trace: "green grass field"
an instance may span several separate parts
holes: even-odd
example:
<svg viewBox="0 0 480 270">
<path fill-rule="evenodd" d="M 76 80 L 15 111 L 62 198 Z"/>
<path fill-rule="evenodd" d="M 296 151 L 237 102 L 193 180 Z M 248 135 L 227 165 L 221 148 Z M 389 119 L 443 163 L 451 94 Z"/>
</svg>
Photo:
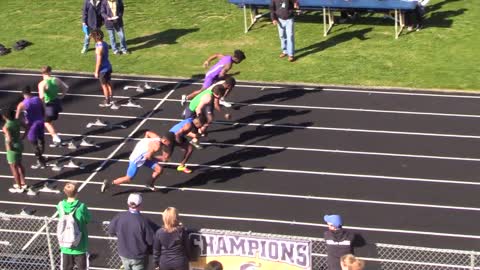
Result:
<svg viewBox="0 0 480 270">
<path fill-rule="evenodd" d="M 426 28 L 418 32 L 403 34 L 398 40 L 394 39 L 393 21 L 382 19 L 380 15 L 365 15 L 353 24 L 341 24 L 335 26 L 329 36 L 323 37 L 322 15 L 318 13 L 308 13 L 297 18 L 296 29 L 296 44 L 298 61 L 293 64 L 277 57 L 280 52 L 277 32 L 268 19 L 263 19 L 247 34 L 243 34 L 243 12 L 225 0 L 125 0 L 125 30 L 131 55 L 111 56 L 115 73 L 184 77 L 206 73 L 201 64 L 209 55 L 216 52 L 229 53 L 238 48 L 245 51 L 248 60 L 233 68 L 232 72 L 240 72 L 236 78 L 243 80 L 282 82 L 301 82 L 325 84 L 480 90 L 479 46 L 480 6 L 477 0 L 431 0 L 426 19 Z M 94 64 L 94 54 L 92 50 L 85 55 L 80 55 L 83 39 L 81 28 L 81 9 L 83 0 L 0 0 L 1 13 L 0 18 L 0 42 L 10 47 L 16 40 L 25 39 L 35 44 L 24 50 L 0 57 L 0 67 L 7 68 L 36 69 L 47 63 L 57 70 L 93 72 Z"/>
</svg>

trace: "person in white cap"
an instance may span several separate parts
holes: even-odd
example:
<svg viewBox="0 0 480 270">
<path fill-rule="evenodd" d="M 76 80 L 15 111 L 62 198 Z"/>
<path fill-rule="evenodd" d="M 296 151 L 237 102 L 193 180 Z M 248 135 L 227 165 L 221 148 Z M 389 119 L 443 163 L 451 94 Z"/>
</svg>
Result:
<svg viewBox="0 0 480 270">
<path fill-rule="evenodd" d="M 353 253 L 352 245 L 354 238 L 354 234 L 347 231 L 342 228 L 343 223 L 342 219 L 340 215 L 325 215 L 324 220 L 328 226 L 328 230 L 324 234 L 324 238 L 326 243 L 327 255 L 327 260 L 328 270 L 342 270 L 340 262 L 340 258 L 344 255 Z"/>
<path fill-rule="evenodd" d="M 117 237 L 118 252 L 125 270 L 142 270 L 146 269 L 146 264 L 148 256 L 148 253 L 152 246 L 154 234 L 158 226 L 140 213 L 140 209 L 143 202 L 142 195 L 139 193 L 131 193 L 128 198 L 127 202 L 129 210 L 116 215 L 110 222 L 108 230 L 109 234 Z"/>
</svg>

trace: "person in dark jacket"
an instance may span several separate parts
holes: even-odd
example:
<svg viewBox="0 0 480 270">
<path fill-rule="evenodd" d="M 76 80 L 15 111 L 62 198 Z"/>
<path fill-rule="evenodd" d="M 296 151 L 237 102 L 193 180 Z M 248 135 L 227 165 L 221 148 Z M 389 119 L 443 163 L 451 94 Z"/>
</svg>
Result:
<svg viewBox="0 0 480 270">
<path fill-rule="evenodd" d="M 167 270 L 189 270 L 189 261 L 190 247 L 187 230 L 178 220 L 178 212 L 176 208 L 172 207 L 168 207 L 163 213 L 163 227 L 157 230 L 155 234 L 153 250 L 154 262 L 156 269 Z"/>
<path fill-rule="evenodd" d="M 343 223 L 340 215 L 325 215 L 324 220 L 328 226 L 328 230 L 324 234 L 324 238 L 326 243 L 327 255 L 327 260 L 328 270 L 342 270 L 340 262 L 340 258 L 344 255 L 353 253 L 352 246 L 354 238 L 354 234 L 342 228 Z"/>
<path fill-rule="evenodd" d="M 271 0 L 270 9 L 271 19 L 273 24 L 277 26 L 280 39 L 282 52 L 279 57 L 282 58 L 288 56 L 288 61 L 292 62 L 295 60 L 294 55 L 295 51 L 294 42 L 294 10 L 299 8 L 298 0 Z"/>
<path fill-rule="evenodd" d="M 103 17 L 105 24 L 110 40 L 110 44 L 114 54 L 120 54 L 120 52 L 117 48 L 116 42 L 115 33 L 117 34 L 120 40 L 120 47 L 121 53 L 126 54 L 130 53 L 127 48 L 126 40 L 124 32 L 123 13 L 124 15 L 124 5 L 122 0 L 102 0 L 101 7 L 101 16 Z"/>
<path fill-rule="evenodd" d="M 88 50 L 90 38 L 90 34 L 93 30 L 97 30 L 101 28 L 103 21 L 100 10 L 101 4 L 101 0 L 85 0 L 82 11 L 82 28 L 85 35 L 83 47 L 81 51 L 82 54 L 85 54 Z"/>
<path fill-rule="evenodd" d="M 110 235 L 117 237 L 118 252 L 125 270 L 142 270 L 146 269 L 146 263 L 149 251 L 153 243 L 153 238 L 156 227 L 156 225 L 140 213 L 140 208 L 143 200 L 141 194 L 137 193 L 131 193 L 128 198 L 129 211 L 118 213 L 111 221 L 108 230 Z"/>
</svg>

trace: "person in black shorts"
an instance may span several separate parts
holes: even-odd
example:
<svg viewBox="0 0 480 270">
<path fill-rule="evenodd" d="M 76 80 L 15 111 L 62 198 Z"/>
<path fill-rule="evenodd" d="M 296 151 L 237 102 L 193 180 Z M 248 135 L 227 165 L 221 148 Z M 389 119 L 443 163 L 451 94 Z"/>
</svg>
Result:
<svg viewBox="0 0 480 270">
<path fill-rule="evenodd" d="M 61 101 L 65 96 L 69 88 L 69 86 L 60 79 L 56 77 L 51 76 L 52 68 L 49 66 L 45 66 L 41 69 L 43 80 L 38 84 L 39 98 L 45 103 L 45 127 L 51 135 L 54 145 L 57 146 L 61 145 L 61 140 L 56 131 L 54 125 L 53 127 L 53 122 L 57 120 L 59 114 L 62 110 Z"/>
</svg>

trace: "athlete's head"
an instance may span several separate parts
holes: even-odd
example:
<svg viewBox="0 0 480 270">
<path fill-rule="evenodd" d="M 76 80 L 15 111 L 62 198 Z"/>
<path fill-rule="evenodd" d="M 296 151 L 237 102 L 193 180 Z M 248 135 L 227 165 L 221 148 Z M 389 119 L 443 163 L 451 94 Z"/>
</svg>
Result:
<svg viewBox="0 0 480 270">
<path fill-rule="evenodd" d="M 171 132 L 167 131 L 162 139 L 162 144 L 166 146 L 166 148 L 164 148 L 164 151 L 169 154 L 172 154 L 175 143 L 175 134 Z"/>
<path fill-rule="evenodd" d="M 236 84 L 236 81 L 234 77 L 230 76 L 228 76 L 225 80 L 225 81 L 224 85 L 226 89 L 230 89 L 230 90 L 234 88 Z"/>
<path fill-rule="evenodd" d="M 90 35 L 95 41 L 95 42 L 102 41 L 104 37 L 104 33 L 101 30 L 97 29 L 98 30 L 93 30 Z"/>
<path fill-rule="evenodd" d="M 224 86 L 219 84 L 219 85 L 214 86 L 212 90 L 214 98 L 220 98 L 224 96 L 225 92 L 225 90 L 226 90 Z"/>
<path fill-rule="evenodd" d="M 43 66 L 41 69 L 42 76 L 43 75 L 50 75 L 52 71 L 52 68 L 49 66 Z"/>
<path fill-rule="evenodd" d="M 23 87 L 21 91 L 23 96 L 24 96 L 24 98 L 30 97 L 32 95 L 31 91 L 31 87 L 28 85 L 24 87 Z"/>
<path fill-rule="evenodd" d="M 245 58 L 246 60 L 246 57 L 243 51 L 239 50 L 235 50 L 234 53 L 232 60 L 236 63 L 241 63 Z"/>
<path fill-rule="evenodd" d="M 69 182 L 65 184 L 63 191 L 68 198 L 75 198 L 77 194 L 78 190 L 76 184 L 72 182 Z"/>
<path fill-rule="evenodd" d="M 213 260 L 215 261 L 211 261 L 205 266 L 204 270 L 223 270 L 223 266 L 219 261 Z"/>
<path fill-rule="evenodd" d="M 206 120 L 205 116 L 201 115 L 197 116 L 194 120 L 193 118 L 193 124 L 196 129 L 199 129 L 200 128 L 205 124 Z"/>
<path fill-rule="evenodd" d="M 5 110 L 2 114 L 2 116 L 5 121 L 8 120 L 14 120 L 15 118 L 15 110 L 14 110 L 10 108 L 10 109 Z"/>
</svg>

